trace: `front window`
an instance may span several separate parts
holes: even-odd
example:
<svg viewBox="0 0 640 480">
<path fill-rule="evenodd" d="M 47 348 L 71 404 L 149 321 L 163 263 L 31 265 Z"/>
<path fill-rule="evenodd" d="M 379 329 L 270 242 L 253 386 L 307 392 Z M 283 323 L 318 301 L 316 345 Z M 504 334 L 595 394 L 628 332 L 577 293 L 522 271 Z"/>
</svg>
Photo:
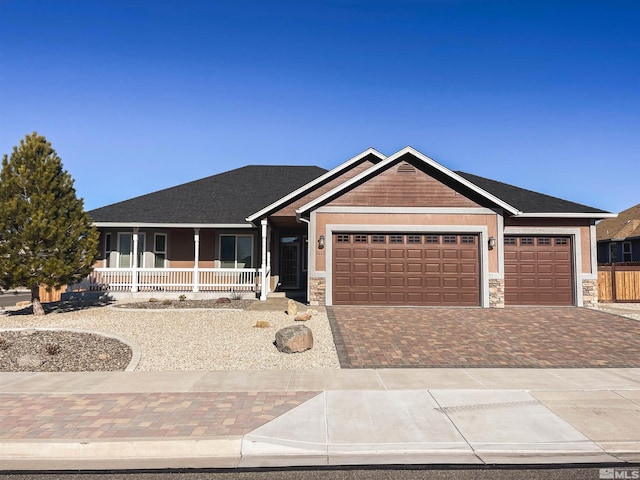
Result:
<svg viewBox="0 0 640 480">
<path fill-rule="evenodd" d="M 154 239 L 154 268 L 165 268 L 166 256 L 167 234 L 155 234 Z"/>
<path fill-rule="evenodd" d="M 220 260 L 222 268 L 249 268 L 253 267 L 253 236 L 247 235 L 220 235 Z"/>
<path fill-rule="evenodd" d="M 632 260 L 632 251 L 631 242 L 623 242 L 623 262 L 631 262 Z"/>
</svg>

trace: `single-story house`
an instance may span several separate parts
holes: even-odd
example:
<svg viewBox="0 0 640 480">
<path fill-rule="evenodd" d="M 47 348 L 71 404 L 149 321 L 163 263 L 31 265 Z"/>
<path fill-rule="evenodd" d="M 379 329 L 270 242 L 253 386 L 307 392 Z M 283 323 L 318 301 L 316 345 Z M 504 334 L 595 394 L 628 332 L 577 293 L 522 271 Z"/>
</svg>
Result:
<svg viewBox="0 0 640 480">
<path fill-rule="evenodd" d="M 617 217 L 604 219 L 596 225 L 597 238 L 597 254 L 598 262 L 604 264 L 640 262 L 640 203 L 630 208 L 619 213 Z"/>
<path fill-rule="evenodd" d="M 372 147 L 329 171 L 313 166 L 248 166 L 89 211 L 100 232 L 101 257 L 89 281 L 91 288 L 106 288 L 113 294 L 154 294 L 187 292 L 191 295 L 244 291 L 255 293 L 263 300 L 273 291 L 299 292 L 311 305 L 408 305 L 502 307 L 506 305 L 594 305 L 597 301 L 596 221 L 615 214 L 467 173 L 454 172 L 409 146 L 387 157 Z"/>
</svg>

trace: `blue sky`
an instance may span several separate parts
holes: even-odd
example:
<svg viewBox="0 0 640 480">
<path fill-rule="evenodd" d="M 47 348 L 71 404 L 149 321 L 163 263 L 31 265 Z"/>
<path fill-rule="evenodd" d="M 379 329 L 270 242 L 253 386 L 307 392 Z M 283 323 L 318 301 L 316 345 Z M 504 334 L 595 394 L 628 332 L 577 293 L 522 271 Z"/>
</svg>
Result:
<svg viewBox="0 0 640 480">
<path fill-rule="evenodd" d="M 331 168 L 371 146 L 389 155 L 409 144 L 452 170 L 461 170 L 615 212 L 640 203 L 640 1 L 600 1 L 330 0 L 129 1 L 54 0 L 0 0 L 0 154 L 8 153 L 32 130 L 47 137 L 59 154 L 89 209 L 249 164 L 307 164 Z"/>
</svg>

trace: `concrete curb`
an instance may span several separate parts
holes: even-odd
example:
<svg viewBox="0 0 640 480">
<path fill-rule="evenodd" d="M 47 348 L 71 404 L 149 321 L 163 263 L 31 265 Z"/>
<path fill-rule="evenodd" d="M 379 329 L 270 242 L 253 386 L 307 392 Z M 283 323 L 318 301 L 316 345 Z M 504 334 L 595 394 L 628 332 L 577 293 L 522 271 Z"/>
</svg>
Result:
<svg viewBox="0 0 640 480">
<path fill-rule="evenodd" d="M 3 441 L 0 459 L 0 470 L 61 470 L 84 469 L 96 470 L 101 469 L 154 469 L 177 468 L 237 468 L 241 455 L 241 437 L 219 437 L 202 439 L 85 441 L 67 441 L 61 440 L 53 442 L 21 441 Z"/>
</svg>

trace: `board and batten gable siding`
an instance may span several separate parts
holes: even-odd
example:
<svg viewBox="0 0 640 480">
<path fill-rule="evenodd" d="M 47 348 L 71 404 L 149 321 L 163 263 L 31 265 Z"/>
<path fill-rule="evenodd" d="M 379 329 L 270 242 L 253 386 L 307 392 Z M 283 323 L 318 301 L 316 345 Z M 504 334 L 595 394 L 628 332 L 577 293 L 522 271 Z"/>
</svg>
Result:
<svg viewBox="0 0 640 480">
<path fill-rule="evenodd" d="M 392 206 L 413 207 L 445 207 L 472 208 L 482 206 L 461 193 L 408 162 L 401 162 L 356 186 L 325 205 L 334 206 L 369 206 L 388 207 Z"/>
</svg>

